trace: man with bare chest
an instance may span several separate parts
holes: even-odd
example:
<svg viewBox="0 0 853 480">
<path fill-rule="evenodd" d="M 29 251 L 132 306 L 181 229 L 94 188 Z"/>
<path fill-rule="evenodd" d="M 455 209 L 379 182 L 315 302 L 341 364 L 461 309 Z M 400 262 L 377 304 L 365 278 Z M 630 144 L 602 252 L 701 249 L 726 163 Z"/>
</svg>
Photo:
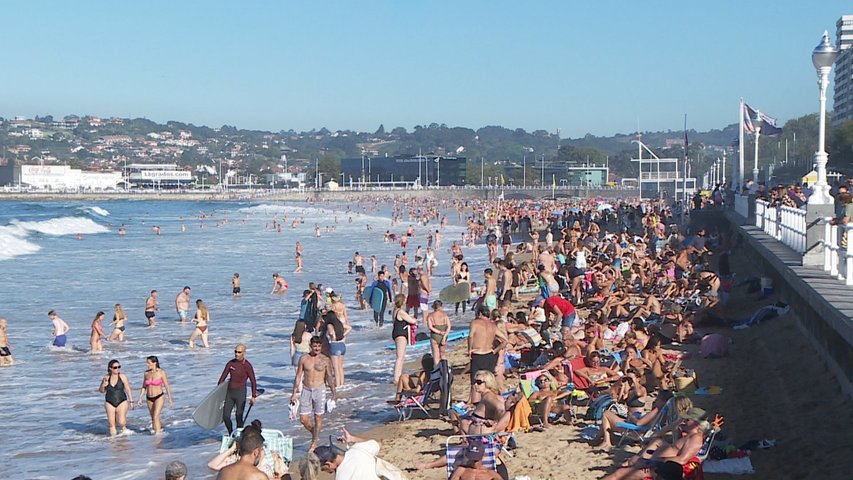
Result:
<svg viewBox="0 0 853 480">
<path fill-rule="evenodd" d="M 322 418 L 326 411 L 326 395 L 325 388 L 327 384 L 332 391 L 332 400 L 336 402 L 336 390 L 334 377 L 330 359 L 321 353 L 323 341 L 320 337 L 313 337 L 310 342 L 311 350 L 308 355 L 304 355 L 299 359 L 294 385 L 294 390 L 290 400 L 291 405 L 296 404 L 298 399 L 298 411 L 302 425 L 312 434 L 312 441 L 309 451 L 313 451 L 317 445 L 322 425 Z M 313 423 L 311 417 L 313 413 Z"/>
</svg>

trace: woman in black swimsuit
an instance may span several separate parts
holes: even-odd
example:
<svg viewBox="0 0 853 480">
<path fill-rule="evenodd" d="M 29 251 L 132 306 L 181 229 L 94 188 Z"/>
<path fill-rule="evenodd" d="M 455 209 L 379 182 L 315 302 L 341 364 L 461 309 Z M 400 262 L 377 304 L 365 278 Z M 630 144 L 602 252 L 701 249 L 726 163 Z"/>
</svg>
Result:
<svg viewBox="0 0 853 480">
<path fill-rule="evenodd" d="M 392 334 L 392 338 L 395 343 L 396 349 L 396 358 L 393 376 L 395 386 L 399 381 L 405 360 L 406 347 L 409 341 L 409 330 L 411 325 L 417 325 L 417 320 L 407 313 L 404 309 L 406 298 L 405 294 L 399 293 L 394 296 L 394 308 L 392 316 L 393 321 Z"/>
<path fill-rule="evenodd" d="M 148 368 L 144 374 L 142 388 L 139 394 L 138 406 L 142 406 L 143 396 L 144 392 L 146 401 L 152 421 L 152 428 L 154 433 L 159 433 L 163 431 L 161 424 L 160 418 L 165 402 L 164 396 L 168 397 L 170 407 L 173 405 L 172 396 L 166 372 L 160 368 L 159 361 L 156 356 L 148 356 L 146 364 Z"/>
<path fill-rule="evenodd" d="M 110 435 L 114 436 L 117 432 L 116 425 L 120 426 L 123 433 L 126 429 L 126 416 L 128 408 L 133 409 L 133 403 L 132 392 L 129 380 L 123 373 L 120 373 L 121 366 L 119 360 L 113 359 L 108 364 L 108 374 L 104 376 L 98 390 L 105 395 L 105 410 L 109 427 Z"/>
</svg>

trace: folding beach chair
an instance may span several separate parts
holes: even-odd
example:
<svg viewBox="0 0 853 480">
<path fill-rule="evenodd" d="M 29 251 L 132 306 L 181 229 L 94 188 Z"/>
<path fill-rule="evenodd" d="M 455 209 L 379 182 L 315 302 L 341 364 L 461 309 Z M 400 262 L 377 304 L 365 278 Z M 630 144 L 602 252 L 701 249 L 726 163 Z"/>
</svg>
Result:
<svg viewBox="0 0 853 480">
<path fill-rule="evenodd" d="M 626 422 L 617 422 L 615 426 L 625 430 L 622 434 L 619 442 L 617 446 L 620 447 L 625 443 L 631 439 L 635 439 L 642 444 L 647 443 L 651 436 L 658 432 L 671 421 L 675 414 L 674 409 L 674 405 L 675 397 L 668 400 L 660 410 L 652 423 L 645 426 L 640 426 Z"/>
<path fill-rule="evenodd" d="M 288 465 L 292 462 L 293 454 L 293 441 L 292 437 L 284 435 L 282 431 L 274 429 L 263 428 L 261 434 L 264 439 L 265 462 L 269 464 L 270 471 L 275 471 L 274 459 L 273 452 L 277 453 L 280 458 Z M 223 435 L 220 444 L 220 453 L 227 451 L 238 438 L 243 429 L 241 428 L 236 430 L 230 435 Z"/>
<path fill-rule="evenodd" d="M 493 435 L 459 435 L 449 436 L 446 442 L 447 472 L 447 477 L 449 480 L 457 466 L 461 465 L 464 459 L 464 454 L 468 443 L 475 442 L 482 442 L 484 455 L 482 461 L 485 468 L 497 471 L 497 461 L 498 447 Z M 450 444 L 455 441 L 459 441 L 459 443 Z"/>
<path fill-rule="evenodd" d="M 685 480 L 704 480 L 704 474 L 702 464 L 707 458 L 709 454 L 717 433 L 718 433 L 722 424 L 722 417 L 716 417 L 711 430 L 706 435 L 701 448 L 697 456 L 690 460 L 685 466 L 686 467 L 684 477 Z"/>
<path fill-rule="evenodd" d="M 432 394 L 439 389 L 442 378 L 442 372 L 440 367 L 436 367 L 430 373 L 429 379 L 422 387 L 421 393 L 413 394 L 404 394 L 399 402 L 393 405 L 398 414 L 398 420 L 402 422 L 411 418 L 412 413 L 417 409 L 421 410 L 428 417 L 431 415 L 425 406 Z"/>
</svg>

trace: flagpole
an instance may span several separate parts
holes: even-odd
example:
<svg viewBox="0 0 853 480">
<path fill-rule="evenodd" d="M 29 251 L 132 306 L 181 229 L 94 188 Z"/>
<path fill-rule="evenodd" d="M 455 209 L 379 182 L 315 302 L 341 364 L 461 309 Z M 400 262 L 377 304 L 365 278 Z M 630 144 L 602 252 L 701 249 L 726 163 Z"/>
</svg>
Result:
<svg viewBox="0 0 853 480">
<path fill-rule="evenodd" d="M 744 181 L 744 170 L 745 166 L 744 149 L 744 101 L 741 97 L 738 117 L 739 119 L 739 144 L 738 148 L 739 152 L 738 165 L 738 187 L 742 192 Z"/>
<path fill-rule="evenodd" d="M 684 168 L 683 187 L 683 191 L 684 205 L 687 206 L 689 199 L 687 193 L 687 179 L 688 151 L 688 141 L 686 125 L 687 116 L 685 113 L 684 118 L 684 137 L 685 141 L 684 148 Z"/>
</svg>

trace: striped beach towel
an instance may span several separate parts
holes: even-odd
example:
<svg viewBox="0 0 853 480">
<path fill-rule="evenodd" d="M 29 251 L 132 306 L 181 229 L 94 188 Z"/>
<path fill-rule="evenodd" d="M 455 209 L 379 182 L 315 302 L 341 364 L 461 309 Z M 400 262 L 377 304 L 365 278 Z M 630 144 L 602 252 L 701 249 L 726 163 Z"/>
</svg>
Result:
<svg viewBox="0 0 853 480">
<path fill-rule="evenodd" d="M 496 471 L 497 465 L 496 459 L 497 455 L 497 448 L 493 441 L 486 437 L 468 437 L 468 442 L 483 442 L 483 464 L 485 468 Z M 467 444 L 452 445 L 448 444 L 446 448 L 447 462 L 447 477 L 450 478 L 455 468 L 464 462 L 464 457 Z"/>
</svg>

